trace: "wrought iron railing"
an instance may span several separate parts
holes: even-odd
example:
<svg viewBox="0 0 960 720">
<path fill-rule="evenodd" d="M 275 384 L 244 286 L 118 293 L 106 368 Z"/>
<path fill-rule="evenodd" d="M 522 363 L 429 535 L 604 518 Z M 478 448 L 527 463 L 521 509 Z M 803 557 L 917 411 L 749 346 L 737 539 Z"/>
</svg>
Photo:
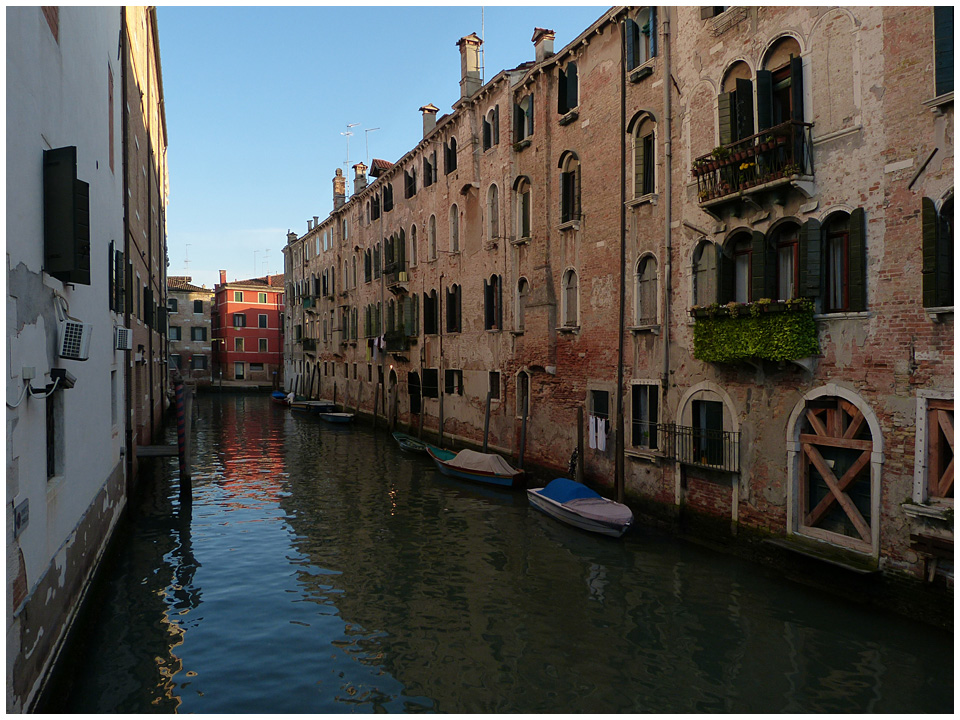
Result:
<svg viewBox="0 0 960 720">
<path fill-rule="evenodd" d="M 317 343 L 316 339 L 312 338 L 302 338 L 303 351 L 315 352 Z"/>
<path fill-rule="evenodd" d="M 812 176 L 814 172 L 812 148 L 812 124 L 788 121 L 736 142 L 724 145 L 719 149 L 695 159 L 692 171 L 697 180 L 699 201 L 703 203 L 771 182 L 796 175 Z"/>
<path fill-rule="evenodd" d="M 408 275 L 405 262 L 395 262 L 387 265 L 384 269 L 385 282 L 388 287 L 409 281 Z"/>
<path fill-rule="evenodd" d="M 682 463 L 710 469 L 734 472 L 740 472 L 740 432 L 717 430 L 671 424 L 661 424 L 656 426 L 660 448 L 665 456 Z"/>
<path fill-rule="evenodd" d="M 385 348 L 386 352 L 403 352 L 409 349 L 409 341 L 408 336 L 402 325 L 398 329 L 385 332 L 384 336 Z"/>
</svg>

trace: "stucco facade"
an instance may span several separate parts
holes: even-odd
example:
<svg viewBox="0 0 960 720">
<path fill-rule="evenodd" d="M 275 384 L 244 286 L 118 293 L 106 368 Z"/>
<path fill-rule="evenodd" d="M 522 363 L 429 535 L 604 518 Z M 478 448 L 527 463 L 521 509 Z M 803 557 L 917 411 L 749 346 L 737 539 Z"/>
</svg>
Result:
<svg viewBox="0 0 960 720">
<path fill-rule="evenodd" d="M 213 290 L 193 285 L 189 276 L 169 276 L 167 280 L 167 335 L 168 339 L 167 352 L 169 367 L 176 370 L 185 382 L 199 386 L 210 386 L 213 368 L 212 355 L 212 332 L 211 315 L 214 298 Z"/>
<path fill-rule="evenodd" d="M 225 271 L 221 271 L 221 282 L 216 285 L 212 315 L 213 332 L 214 382 L 224 380 L 251 386 L 278 388 L 282 386 L 283 331 L 284 297 L 281 275 L 228 282 Z"/>
<path fill-rule="evenodd" d="M 489 395 L 489 445 L 524 458 L 563 473 L 578 442 L 577 411 L 583 411 L 586 478 L 665 515 L 693 514 L 772 538 L 799 552 L 825 552 L 853 566 L 952 582 L 952 408 L 953 396 L 952 203 L 953 151 L 952 38 L 945 40 L 946 17 L 932 8 L 685 8 L 612 8 L 570 44 L 554 53 L 552 32 L 534 28 L 531 61 L 480 84 L 476 35 L 461 38 L 462 97 L 447 116 L 424 104 L 424 137 L 402 159 L 356 166 L 355 193 L 346 199 L 340 172 L 334 178 L 334 211 L 286 238 L 287 388 L 397 417 L 400 423 L 463 442 L 482 443 Z"/>
</svg>

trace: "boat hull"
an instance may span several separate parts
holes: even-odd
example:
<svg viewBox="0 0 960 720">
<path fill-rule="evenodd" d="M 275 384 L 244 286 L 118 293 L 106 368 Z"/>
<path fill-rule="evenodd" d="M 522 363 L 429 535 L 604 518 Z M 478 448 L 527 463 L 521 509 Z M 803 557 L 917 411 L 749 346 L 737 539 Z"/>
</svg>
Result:
<svg viewBox="0 0 960 720">
<path fill-rule="evenodd" d="M 393 437 L 404 451 L 426 453 L 426 444 L 419 440 L 403 433 L 398 432 L 394 432 Z"/>
<path fill-rule="evenodd" d="M 535 508 L 560 521 L 583 530 L 613 537 L 621 537 L 632 524 L 632 519 L 627 522 L 609 522 L 587 517 L 566 506 L 540 494 L 538 491 L 544 488 L 527 489 L 528 499 Z M 608 500 L 607 502 L 618 505 Z"/>
<path fill-rule="evenodd" d="M 445 461 L 456 457 L 454 453 L 426 444 L 426 451 L 434 461 L 439 471 L 447 476 L 500 487 L 512 488 L 519 478 L 519 474 L 515 475 L 502 475 L 498 474 L 468 471 L 450 465 Z"/>
<path fill-rule="evenodd" d="M 352 422 L 354 418 L 354 415 L 349 413 L 333 413 L 321 412 L 319 414 L 320 418 L 327 422 L 339 424 L 348 423 Z"/>
</svg>

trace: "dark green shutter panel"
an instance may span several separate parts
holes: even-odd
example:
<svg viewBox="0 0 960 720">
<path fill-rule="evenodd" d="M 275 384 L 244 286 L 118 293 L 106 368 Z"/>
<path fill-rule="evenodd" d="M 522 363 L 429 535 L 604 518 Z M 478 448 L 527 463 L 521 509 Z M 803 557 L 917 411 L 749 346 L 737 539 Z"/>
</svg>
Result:
<svg viewBox="0 0 960 720">
<path fill-rule="evenodd" d="M 722 247 L 717 246 L 717 275 L 718 303 L 725 304 L 734 301 L 736 296 L 735 289 L 735 263 L 734 258 L 730 257 Z"/>
<path fill-rule="evenodd" d="M 143 297 L 144 317 L 145 323 L 147 326 L 152 328 L 154 323 L 153 304 L 153 296 L 152 289 L 146 286 L 143 291 Z"/>
<path fill-rule="evenodd" d="M 856 312 L 865 311 L 867 307 L 867 269 L 865 212 L 861 207 L 852 212 L 849 221 L 849 243 L 848 247 L 849 257 L 849 309 Z"/>
<path fill-rule="evenodd" d="M 737 139 L 741 140 L 754 134 L 753 109 L 753 85 L 751 81 L 747 79 L 736 79 L 736 111 Z"/>
<path fill-rule="evenodd" d="M 935 92 L 937 96 L 954 91 L 953 35 L 954 8 L 950 6 L 936 6 L 934 10 L 935 54 Z"/>
<path fill-rule="evenodd" d="M 532 93 L 529 95 L 528 114 L 528 134 L 532 135 L 534 131 L 534 96 Z"/>
<path fill-rule="evenodd" d="M 649 21 L 650 25 L 650 56 L 651 58 L 657 55 L 657 10 L 656 6 L 650 6 L 650 17 Z"/>
<path fill-rule="evenodd" d="M 624 22 L 624 30 L 626 49 L 627 69 L 631 70 L 638 65 L 637 48 L 637 38 L 639 31 L 637 24 L 631 18 L 626 18 Z"/>
<path fill-rule="evenodd" d="M 496 105 L 494 109 L 493 141 L 494 146 L 499 144 L 499 105 Z"/>
<path fill-rule="evenodd" d="M 580 200 L 581 198 L 581 188 L 580 184 L 581 176 L 581 169 L 579 165 L 574 173 L 572 173 L 573 177 L 573 219 L 579 219 L 581 214 Z"/>
<path fill-rule="evenodd" d="M 575 63 L 570 63 L 567 68 L 567 73 L 566 78 L 568 87 L 567 92 L 567 101 L 568 109 L 578 107 L 578 78 L 577 67 Z"/>
<path fill-rule="evenodd" d="M 497 275 L 496 286 L 496 295 L 497 317 L 497 329 L 503 329 L 503 313 L 502 290 L 502 278 Z"/>
<path fill-rule="evenodd" d="M 795 122 L 804 122 L 803 101 L 802 59 L 798 57 L 792 57 L 790 61 L 791 73 L 791 94 L 792 98 L 791 119 Z"/>
<path fill-rule="evenodd" d="M 462 332 L 462 314 L 461 310 L 462 304 L 462 287 L 458 284 L 455 289 L 456 317 L 455 315 L 456 323 L 456 332 Z"/>
<path fill-rule="evenodd" d="M 752 280 L 751 297 L 754 302 L 762 298 L 770 298 L 771 296 L 766 291 L 765 273 L 766 271 L 766 238 L 762 232 L 754 231 L 752 237 L 751 270 Z"/>
<path fill-rule="evenodd" d="M 718 95 L 718 113 L 719 135 L 721 145 L 728 145 L 734 141 L 734 93 L 729 92 Z"/>
<path fill-rule="evenodd" d="M 108 247 L 108 308 L 113 311 L 117 310 L 115 303 L 115 288 L 117 280 L 115 277 L 115 257 L 114 242 L 111 240 Z"/>
<path fill-rule="evenodd" d="M 934 202 L 925 196 L 922 200 L 922 299 L 924 307 L 937 307 L 937 241 L 938 219 L 936 208 Z"/>
<path fill-rule="evenodd" d="M 493 312 L 492 295 L 492 289 L 488 281 L 484 279 L 483 284 L 484 306 L 484 325 L 485 329 L 490 329 L 492 325 Z"/>
<path fill-rule="evenodd" d="M 125 312 L 125 272 L 124 253 L 118 250 L 114 254 L 114 285 L 115 291 L 114 308 L 115 312 L 120 313 Z"/>
<path fill-rule="evenodd" d="M 405 334 L 409 336 L 414 334 L 414 319 L 413 307 L 415 296 L 408 298 L 403 304 L 403 329 Z"/>
<path fill-rule="evenodd" d="M 518 142 L 523 139 L 524 119 L 524 114 L 522 109 L 519 104 L 514 103 L 514 121 L 513 126 L 514 142 Z"/>
<path fill-rule="evenodd" d="M 566 113 L 568 108 L 567 103 L 567 90 L 566 75 L 563 69 L 558 70 L 558 113 L 562 115 Z"/>
<path fill-rule="evenodd" d="M 821 230 L 819 221 L 811 218 L 801 226 L 799 237 L 799 246 L 800 286 L 798 290 L 798 296 L 814 299 L 820 296 L 821 280 L 822 252 Z"/>
<path fill-rule="evenodd" d="M 940 221 L 938 226 L 937 257 L 937 270 L 938 306 L 953 306 L 953 259 L 954 251 L 952 229 L 952 207 L 949 213 L 949 219 L 945 218 L 946 214 L 942 207 L 938 217 Z"/>
<path fill-rule="evenodd" d="M 758 70 L 756 79 L 757 87 L 757 132 L 761 132 L 766 129 L 772 127 L 773 123 L 772 119 L 773 115 L 772 108 L 773 84 L 771 71 L 765 70 Z"/>
<path fill-rule="evenodd" d="M 644 193 L 643 183 L 645 164 L 645 147 L 644 138 L 635 137 L 635 173 L 634 171 L 635 180 L 634 197 L 641 197 Z"/>
</svg>

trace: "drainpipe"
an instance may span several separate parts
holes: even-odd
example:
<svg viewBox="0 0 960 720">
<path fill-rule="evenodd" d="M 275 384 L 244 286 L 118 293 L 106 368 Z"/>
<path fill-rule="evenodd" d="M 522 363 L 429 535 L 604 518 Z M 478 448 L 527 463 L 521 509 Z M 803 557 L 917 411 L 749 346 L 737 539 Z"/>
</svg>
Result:
<svg viewBox="0 0 960 720">
<path fill-rule="evenodd" d="M 438 446 L 443 448 L 443 432 L 444 416 L 442 383 L 443 369 L 443 349 L 442 345 L 444 316 L 443 311 L 443 298 L 444 290 L 443 283 L 444 275 L 442 272 L 439 277 L 438 308 L 438 316 L 439 351 L 437 384 L 437 389 L 439 401 L 438 418 Z"/>
<path fill-rule="evenodd" d="M 622 503 L 624 499 L 624 454 L 625 450 L 624 433 L 623 406 L 624 333 L 625 311 L 626 213 L 625 209 L 626 157 L 626 150 L 624 141 L 626 120 L 626 106 L 625 91 L 626 81 L 625 70 L 626 56 L 624 23 L 620 22 L 621 48 L 620 119 L 620 257 L 617 385 L 617 405 L 615 455 L 615 479 L 616 501 Z"/>
<path fill-rule="evenodd" d="M 661 382 L 664 395 L 668 390 L 670 363 L 669 347 L 670 339 L 670 307 L 672 270 L 671 265 L 672 231 L 671 227 L 672 213 L 672 133 L 671 94 L 670 89 L 672 81 L 671 69 L 670 24 L 670 7 L 661 7 L 663 32 L 663 63 L 664 73 L 663 77 L 664 99 L 664 148 L 665 170 L 664 207 L 665 256 L 664 261 L 664 307 L 662 341 L 663 347 L 663 366 Z"/>
</svg>

